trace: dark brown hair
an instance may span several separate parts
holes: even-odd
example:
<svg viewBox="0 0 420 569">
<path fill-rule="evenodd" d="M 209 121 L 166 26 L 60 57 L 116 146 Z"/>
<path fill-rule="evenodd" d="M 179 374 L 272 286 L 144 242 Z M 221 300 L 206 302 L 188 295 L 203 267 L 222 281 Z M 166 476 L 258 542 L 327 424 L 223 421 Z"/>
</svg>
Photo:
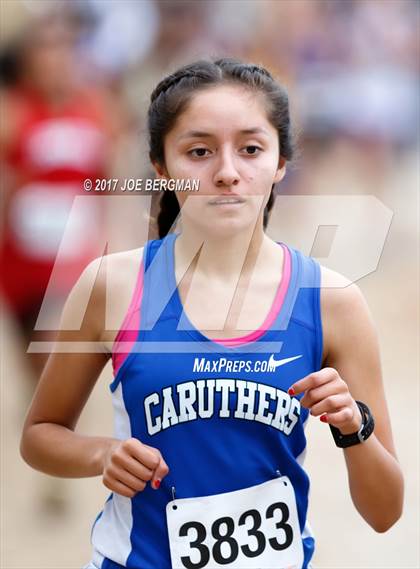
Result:
<svg viewBox="0 0 420 569">
<path fill-rule="evenodd" d="M 278 132 L 280 156 L 289 161 L 293 158 L 294 150 L 291 129 L 288 96 L 286 91 L 263 66 L 248 64 L 229 58 L 223 58 L 213 61 L 201 60 L 184 66 L 160 81 L 152 93 L 150 106 L 148 111 L 149 155 L 152 162 L 165 166 L 164 147 L 164 137 L 173 127 L 177 118 L 186 108 L 193 94 L 210 86 L 226 84 L 242 85 L 244 87 L 263 94 L 267 103 L 268 119 Z M 159 237 L 164 237 L 170 230 L 180 211 L 175 191 L 164 191 L 160 200 L 160 211 L 157 218 Z M 267 225 L 270 211 L 275 201 L 274 183 L 264 211 L 264 229 Z"/>
</svg>

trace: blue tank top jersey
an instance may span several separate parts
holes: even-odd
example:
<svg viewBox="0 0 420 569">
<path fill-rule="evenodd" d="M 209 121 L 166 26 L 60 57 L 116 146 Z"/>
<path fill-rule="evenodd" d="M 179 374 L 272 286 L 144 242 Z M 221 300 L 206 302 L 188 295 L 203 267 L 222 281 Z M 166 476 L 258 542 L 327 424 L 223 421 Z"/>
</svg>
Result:
<svg viewBox="0 0 420 569">
<path fill-rule="evenodd" d="M 214 495 L 251 487 L 285 475 L 290 479 L 294 490 L 304 555 L 303 569 L 309 568 L 314 549 L 314 539 L 307 517 L 310 482 L 303 466 L 306 449 L 305 426 L 310 412 L 299 404 L 302 394 L 293 398 L 286 392 L 293 383 L 310 373 L 321 369 L 322 351 L 322 334 L 320 304 L 320 266 L 315 260 L 290 247 L 291 274 L 288 288 L 282 305 L 272 325 L 255 341 L 232 347 L 210 340 L 191 324 L 183 310 L 175 279 L 174 244 L 178 234 L 170 234 L 163 239 L 147 241 L 144 251 L 144 274 L 140 324 L 135 345 L 122 364 L 110 386 L 113 402 L 116 438 L 124 440 L 133 436 L 146 444 L 159 449 L 170 470 L 157 491 L 149 485 L 131 499 L 112 492 L 92 527 L 93 564 L 100 569 L 171 569 L 171 562 L 166 515 L 166 505 L 174 499 Z"/>
</svg>

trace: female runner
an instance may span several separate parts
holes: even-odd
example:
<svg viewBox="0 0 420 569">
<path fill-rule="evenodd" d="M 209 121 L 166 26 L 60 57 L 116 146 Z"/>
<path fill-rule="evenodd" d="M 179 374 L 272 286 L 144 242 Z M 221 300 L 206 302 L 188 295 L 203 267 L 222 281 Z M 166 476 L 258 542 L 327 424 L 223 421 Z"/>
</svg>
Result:
<svg viewBox="0 0 420 569">
<path fill-rule="evenodd" d="M 159 179 L 200 180 L 198 192 L 164 191 L 158 221 L 160 239 L 148 241 L 143 248 L 105 256 L 88 265 L 69 297 L 64 310 L 58 341 L 94 342 L 102 348 L 94 353 L 52 353 L 25 421 L 21 444 L 21 455 L 30 466 L 56 477 L 100 476 L 111 493 L 93 527 L 91 569 L 155 569 L 211 567 L 297 569 L 310 567 L 315 544 L 307 518 L 309 479 L 303 467 L 306 443 L 304 428 L 310 414 L 328 424 L 332 443 L 343 449 L 352 501 L 365 521 L 378 532 L 385 532 L 402 516 L 403 478 L 395 451 L 381 376 L 377 337 L 365 302 L 357 286 L 286 244 L 273 242 L 264 232 L 272 202 L 274 184 L 281 181 L 293 152 L 287 94 L 265 68 L 228 59 L 188 64 L 160 82 L 152 93 L 149 111 L 150 157 Z M 116 375 L 110 386 L 115 414 L 115 438 L 83 436 L 74 432 L 78 418 L 100 373 L 111 357 Z M 106 281 L 112 320 L 118 333 L 105 329 Z M 89 299 L 80 331 L 70 331 L 85 299 Z M 181 232 L 169 232 L 180 211 Z"/>
</svg>

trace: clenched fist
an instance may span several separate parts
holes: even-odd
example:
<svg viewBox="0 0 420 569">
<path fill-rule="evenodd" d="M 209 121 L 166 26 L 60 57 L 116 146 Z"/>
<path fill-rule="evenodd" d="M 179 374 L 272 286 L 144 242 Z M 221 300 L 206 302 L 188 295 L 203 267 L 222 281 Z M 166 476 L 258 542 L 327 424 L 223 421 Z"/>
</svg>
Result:
<svg viewBox="0 0 420 569">
<path fill-rule="evenodd" d="M 132 498 L 136 493 L 145 490 L 147 482 L 151 482 L 152 488 L 158 489 L 161 481 L 168 474 L 169 469 L 159 450 L 153 447 L 147 445 L 134 438 L 131 438 L 123 441 L 115 440 L 112 443 L 104 454 L 102 472 L 103 484 L 112 491 L 127 497 Z"/>
</svg>

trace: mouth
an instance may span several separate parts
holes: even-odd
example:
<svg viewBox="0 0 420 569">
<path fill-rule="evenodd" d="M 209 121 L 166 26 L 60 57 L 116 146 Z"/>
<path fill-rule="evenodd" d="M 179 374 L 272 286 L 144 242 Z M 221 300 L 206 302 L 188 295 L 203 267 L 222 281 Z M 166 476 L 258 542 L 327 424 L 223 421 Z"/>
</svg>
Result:
<svg viewBox="0 0 420 569">
<path fill-rule="evenodd" d="M 208 205 L 216 206 L 229 205 L 237 205 L 245 203 L 244 199 L 238 196 L 226 197 L 220 196 L 222 197 L 215 198 L 209 201 Z"/>
</svg>

